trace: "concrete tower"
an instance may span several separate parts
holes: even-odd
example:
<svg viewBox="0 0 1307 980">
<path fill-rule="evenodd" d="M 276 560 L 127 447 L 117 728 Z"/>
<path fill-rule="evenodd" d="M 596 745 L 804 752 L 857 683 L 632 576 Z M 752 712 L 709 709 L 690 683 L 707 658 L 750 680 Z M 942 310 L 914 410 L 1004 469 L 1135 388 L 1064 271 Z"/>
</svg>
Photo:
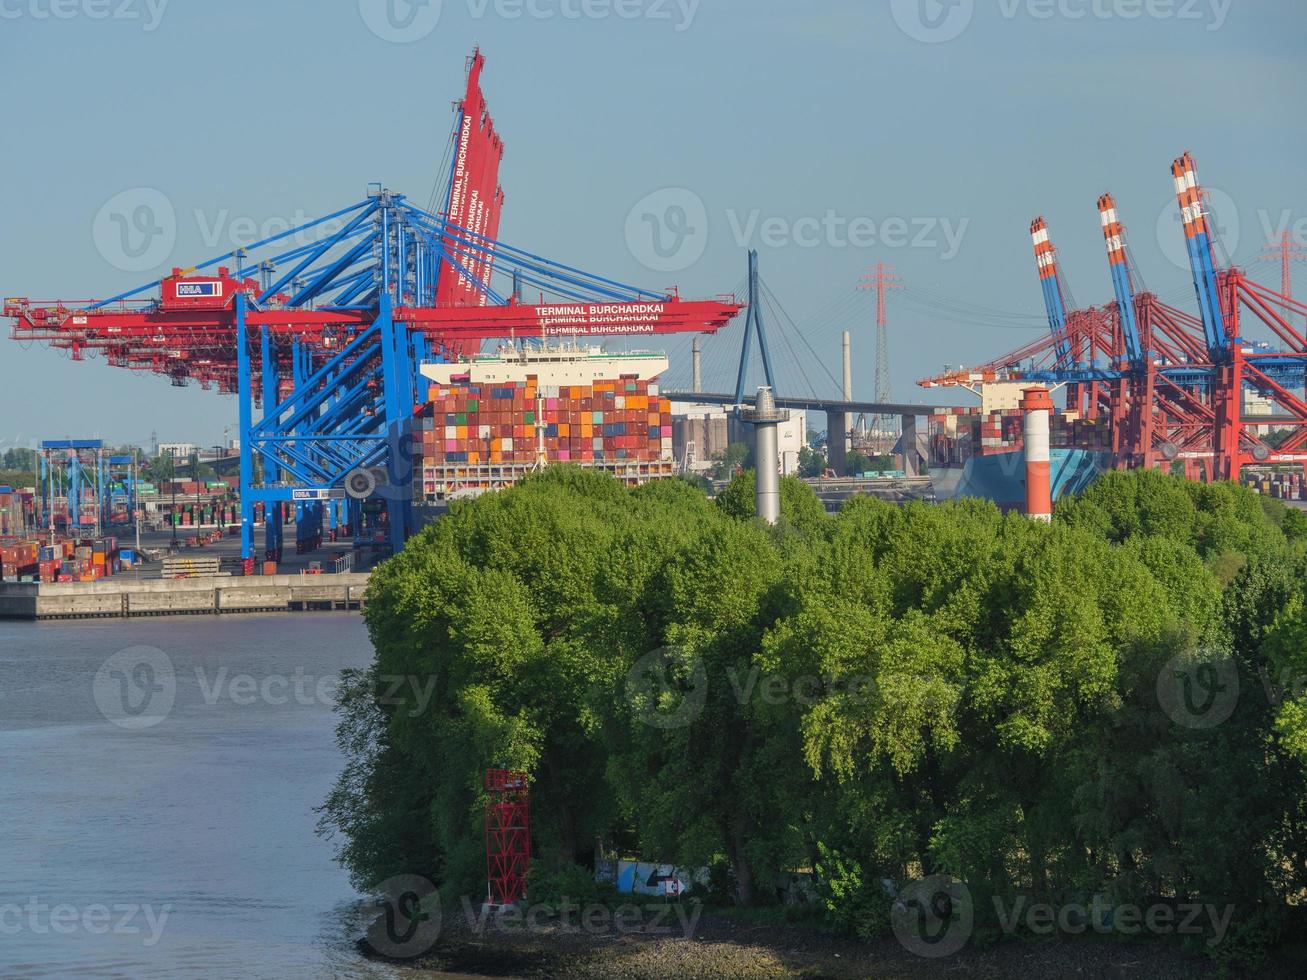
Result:
<svg viewBox="0 0 1307 980">
<path fill-rule="evenodd" d="M 758 389 L 754 409 L 741 409 L 741 419 L 755 426 L 756 504 L 756 515 L 769 524 L 776 524 L 780 515 L 779 465 L 777 425 L 789 420 L 790 412 L 776 407 L 772 388 L 763 386 Z"/>
</svg>

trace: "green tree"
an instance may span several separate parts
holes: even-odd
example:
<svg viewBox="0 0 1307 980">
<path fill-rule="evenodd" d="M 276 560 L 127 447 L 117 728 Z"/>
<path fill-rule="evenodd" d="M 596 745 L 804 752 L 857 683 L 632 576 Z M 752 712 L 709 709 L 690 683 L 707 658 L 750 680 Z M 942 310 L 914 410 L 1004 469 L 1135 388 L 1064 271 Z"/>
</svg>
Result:
<svg viewBox="0 0 1307 980">
<path fill-rule="evenodd" d="M 745 443 L 732 443 L 714 458 L 713 478 L 719 480 L 729 480 L 736 476 L 741 469 L 749 469 L 752 465 L 752 448 Z"/>
</svg>

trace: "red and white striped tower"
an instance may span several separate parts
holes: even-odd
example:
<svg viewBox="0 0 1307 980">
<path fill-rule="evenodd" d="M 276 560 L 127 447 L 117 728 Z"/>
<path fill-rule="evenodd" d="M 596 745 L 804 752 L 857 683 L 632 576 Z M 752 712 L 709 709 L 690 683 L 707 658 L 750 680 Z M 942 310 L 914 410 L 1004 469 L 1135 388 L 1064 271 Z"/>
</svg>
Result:
<svg viewBox="0 0 1307 980">
<path fill-rule="evenodd" d="M 1032 520 L 1051 521 L 1052 511 L 1050 465 L 1050 416 L 1054 406 L 1048 390 L 1042 387 L 1023 388 L 1023 396 L 1019 406 L 1024 414 L 1024 448 L 1026 463 L 1026 513 Z"/>
</svg>

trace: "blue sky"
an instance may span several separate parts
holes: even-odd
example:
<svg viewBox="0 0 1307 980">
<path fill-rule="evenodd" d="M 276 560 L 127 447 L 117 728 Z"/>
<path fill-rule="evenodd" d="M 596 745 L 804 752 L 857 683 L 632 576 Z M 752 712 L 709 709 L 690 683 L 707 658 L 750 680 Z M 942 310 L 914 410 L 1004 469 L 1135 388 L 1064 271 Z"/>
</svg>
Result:
<svg viewBox="0 0 1307 980">
<path fill-rule="evenodd" d="M 974 0 L 445 0 L 412 7 L 404 0 L 0 0 L 0 72 L 4 72 L 4 166 L 0 291 L 38 299 L 103 297 L 228 249 L 252 228 L 324 214 L 361 198 L 372 180 L 426 202 L 436 179 L 467 54 L 479 43 L 488 58 L 483 85 L 505 143 L 503 240 L 614 278 L 697 297 L 730 290 L 743 278 L 746 248 L 758 248 L 765 281 L 835 374 L 841 326 L 854 329 L 856 394 L 871 397 L 874 365 L 870 297 L 851 288 L 870 263 L 889 261 L 908 288 L 888 301 L 896 397 L 928 398 L 913 382 L 947 364 L 981 361 L 1037 336 L 1042 310 L 1027 230 L 1032 216 L 1046 215 L 1074 297 L 1082 306 L 1112 298 L 1094 201 L 1106 189 L 1115 193 L 1145 285 L 1186 309 L 1194 306 L 1178 243 L 1169 162 L 1187 148 L 1194 152 L 1236 260 L 1274 286 L 1279 268 L 1257 260 L 1269 231 L 1289 230 L 1307 247 L 1307 203 L 1300 194 L 1307 139 L 1300 124 L 1307 88 L 1301 52 L 1307 8 L 1300 0 Z M 1 442 L 72 436 L 217 442 L 236 416 L 235 400 L 11 342 L 0 338 Z M 137 187 L 159 192 L 175 212 L 176 242 L 155 269 L 124 272 L 96 246 L 95 218 L 116 195 Z M 689 248 L 665 259 L 650 250 L 643 214 L 670 216 L 669 201 L 691 220 Z M 716 371 L 730 360 L 729 335 L 705 356 Z M 1296 276 L 1307 295 L 1307 263 Z"/>
</svg>

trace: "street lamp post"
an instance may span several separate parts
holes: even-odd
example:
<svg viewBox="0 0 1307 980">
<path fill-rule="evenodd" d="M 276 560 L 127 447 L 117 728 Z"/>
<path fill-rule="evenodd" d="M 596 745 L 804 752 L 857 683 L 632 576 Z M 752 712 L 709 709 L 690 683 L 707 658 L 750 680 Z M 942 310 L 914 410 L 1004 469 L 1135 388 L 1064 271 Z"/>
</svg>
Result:
<svg viewBox="0 0 1307 980">
<path fill-rule="evenodd" d="M 198 477 L 199 453 L 198 449 L 192 454 L 191 461 L 191 470 L 192 482 L 196 485 L 194 510 L 195 516 L 195 520 L 194 524 L 198 535 L 199 522 L 199 518 L 201 510 L 200 495 Z"/>
<path fill-rule="evenodd" d="M 176 457 L 170 453 L 169 458 L 169 466 L 171 490 L 171 508 L 170 519 L 172 526 L 172 550 L 176 552 L 178 543 L 177 528 L 178 516 L 176 486 L 177 488 Z"/>
<path fill-rule="evenodd" d="M 141 519 L 139 468 L 138 449 L 133 446 L 132 481 L 132 487 L 128 497 L 133 509 L 133 520 L 135 531 L 135 552 L 138 564 L 141 547 L 140 537 L 141 531 L 140 525 Z"/>
</svg>

